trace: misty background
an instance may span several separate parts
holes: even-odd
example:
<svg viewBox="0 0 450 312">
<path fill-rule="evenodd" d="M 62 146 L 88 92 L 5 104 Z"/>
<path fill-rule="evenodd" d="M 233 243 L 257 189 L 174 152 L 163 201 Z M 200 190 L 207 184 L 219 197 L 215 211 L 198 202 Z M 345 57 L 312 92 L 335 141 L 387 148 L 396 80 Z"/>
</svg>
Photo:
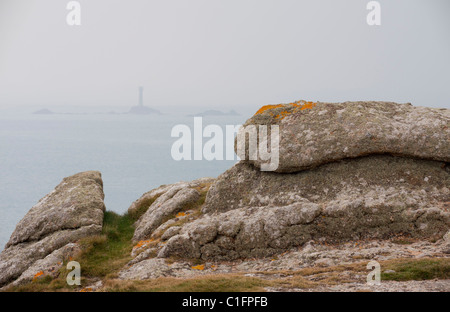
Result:
<svg viewBox="0 0 450 312">
<path fill-rule="evenodd" d="M 17 223 L 39 199 L 46 195 L 65 177 L 85 170 L 100 170 L 103 176 L 106 208 L 122 214 L 142 194 L 160 185 L 210 176 L 215 177 L 233 165 L 236 161 L 174 161 L 170 153 L 175 138 L 170 137 L 172 126 L 179 124 L 194 125 L 190 115 L 206 110 L 237 111 L 240 115 L 204 117 L 203 124 L 240 125 L 263 105 L 292 102 L 296 100 L 327 101 L 381 100 L 412 103 L 419 106 L 450 107 L 450 33 L 450 0 L 397 0 L 381 1 L 381 26 L 369 26 L 366 22 L 368 1 L 362 0 L 158 0 L 81 0 L 81 26 L 67 26 L 67 0 L 0 0 L 0 250 L 9 238 Z M 144 105 L 162 111 L 162 115 L 107 114 L 111 111 L 123 114 L 138 103 L 138 86 L 144 86 Z M 58 113 L 78 113 L 74 114 L 33 115 L 34 111 L 46 108 Z"/>
<path fill-rule="evenodd" d="M 234 108 L 251 113 L 264 104 L 289 102 L 300 99 L 316 101 L 383 100 L 412 103 L 416 105 L 448 107 L 450 96 L 449 80 L 450 66 L 450 0 L 381 0 L 381 26 L 370 26 L 366 24 L 367 0 L 189 0 L 152 1 L 148 0 L 81 0 L 81 26 L 67 26 L 66 21 L 68 0 L 0 0 L 0 109 L 23 106 L 49 107 L 58 106 L 129 106 L 137 102 L 137 85 L 145 86 L 145 103 L 166 112 L 180 108 L 190 111 L 193 107 L 210 108 Z"/>
</svg>

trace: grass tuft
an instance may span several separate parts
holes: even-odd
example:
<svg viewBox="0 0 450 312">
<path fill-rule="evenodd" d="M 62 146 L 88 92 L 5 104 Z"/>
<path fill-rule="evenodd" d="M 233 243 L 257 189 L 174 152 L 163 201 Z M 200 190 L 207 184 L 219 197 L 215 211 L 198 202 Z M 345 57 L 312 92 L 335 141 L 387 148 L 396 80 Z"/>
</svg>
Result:
<svg viewBox="0 0 450 312">
<path fill-rule="evenodd" d="M 90 278 L 91 277 L 101 278 L 116 272 L 128 262 L 131 258 L 130 254 L 133 246 L 131 241 L 134 231 L 133 223 L 134 219 L 127 214 L 122 216 L 110 211 L 105 211 L 102 235 L 85 238 L 79 241 L 82 248 L 82 252 L 75 260 L 80 263 L 82 270 L 82 276 Z"/>
<path fill-rule="evenodd" d="M 382 273 L 381 280 L 405 281 L 416 280 L 445 279 L 450 279 L 450 258 L 440 258 L 436 259 L 430 258 L 428 259 L 424 259 L 407 261 L 397 262 L 393 262 L 384 268 L 384 270 L 392 270 L 396 272 L 392 273 Z"/>
</svg>

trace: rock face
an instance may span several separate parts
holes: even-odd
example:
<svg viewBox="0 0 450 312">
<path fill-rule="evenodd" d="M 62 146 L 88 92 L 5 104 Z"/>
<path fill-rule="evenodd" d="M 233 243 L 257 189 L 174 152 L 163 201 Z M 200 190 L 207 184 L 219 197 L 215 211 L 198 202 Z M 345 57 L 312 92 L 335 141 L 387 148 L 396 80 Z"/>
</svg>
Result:
<svg viewBox="0 0 450 312">
<path fill-rule="evenodd" d="M 10 286 L 19 286 L 30 282 L 36 279 L 47 276 L 57 277 L 58 271 L 63 265 L 63 261 L 71 258 L 78 254 L 81 250 L 78 244 L 74 243 L 69 243 L 61 248 L 54 251 L 50 254 L 44 258 L 36 261 L 15 280 Z"/>
<path fill-rule="evenodd" d="M 281 271 L 297 271 L 304 268 L 325 267 L 355 263 L 366 264 L 371 260 L 382 261 L 396 259 L 419 259 L 427 258 L 442 259 L 446 254 L 446 247 L 442 240 L 435 242 L 417 240 L 411 241 L 407 244 L 393 241 L 368 240 L 356 242 L 347 242 L 335 245 L 324 244 L 320 242 L 309 241 L 301 247 L 278 255 L 274 258 L 270 257 L 262 258 L 240 259 L 236 261 L 218 262 L 205 262 L 204 267 L 200 270 L 184 259 L 173 259 L 169 261 L 159 258 L 146 259 L 126 268 L 119 273 L 119 279 L 138 280 L 170 276 L 186 278 L 202 275 L 243 273 L 247 275 L 254 276 L 261 272 L 277 274 Z M 340 270 L 338 274 L 346 280 L 349 276 Z M 362 282 L 361 277 L 354 276 L 356 280 Z M 367 272 L 358 272 L 363 274 Z"/>
<path fill-rule="evenodd" d="M 198 201 L 200 197 L 200 192 L 196 189 L 206 184 L 210 184 L 215 180 L 210 178 L 204 178 L 189 182 L 181 182 L 170 185 L 160 187 L 145 194 L 131 205 L 128 211 L 131 212 L 135 211 L 148 200 L 156 198 L 153 203 L 149 206 L 147 210 L 136 223 L 136 229 L 133 238 L 135 242 L 149 238 L 154 231 L 172 216 L 182 210 Z"/>
<path fill-rule="evenodd" d="M 327 103 L 298 102 L 289 104 L 264 107 L 243 125 L 279 125 L 280 132 L 279 153 L 280 157 L 277 172 L 296 172 L 326 163 L 343 159 L 375 154 L 387 154 L 448 162 L 450 162 L 450 110 L 419 107 L 415 107 L 410 104 L 400 104 L 389 102 L 361 102 Z M 260 169 L 263 161 L 258 159 L 248 161 Z"/>
<path fill-rule="evenodd" d="M 119 278 L 124 279 L 139 280 L 143 280 L 153 278 L 157 278 L 166 276 L 170 276 L 171 268 L 166 264 L 164 259 L 154 259 L 150 259 L 144 260 L 127 269 L 119 273 Z"/>
<path fill-rule="evenodd" d="M 39 201 L 25 216 L 18 224 L 0 256 L 0 287 L 8 284 L 17 279 L 25 281 L 32 272 L 24 273 L 27 269 L 35 267 L 41 268 L 45 258 L 54 252 L 57 254 L 52 258 L 58 258 L 67 253 L 68 244 L 73 243 L 84 237 L 98 234 L 102 232 L 103 214 L 105 210 L 103 188 L 103 183 L 99 172 L 90 171 L 80 173 L 64 179 L 54 190 Z"/>
<path fill-rule="evenodd" d="M 239 163 L 221 175 L 209 190 L 203 210 L 204 213 L 221 212 L 239 208 L 288 205 L 306 199 L 314 203 L 323 204 L 338 201 L 342 202 L 349 201 L 362 200 L 371 205 L 381 204 L 398 196 L 399 206 L 416 204 L 423 208 L 429 208 L 433 206 L 442 208 L 449 199 L 450 177 L 448 168 L 444 163 L 383 155 L 374 155 L 326 164 L 316 168 L 295 173 L 283 174 L 272 172 L 261 172 L 256 168 L 243 162 Z"/>
<path fill-rule="evenodd" d="M 280 166 L 276 172 L 260 172 L 261 162 L 244 160 L 221 175 L 211 187 L 207 195 L 202 217 L 185 225 L 175 233 L 170 233 L 170 238 L 158 253 L 159 257 L 201 258 L 207 260 L 232 260 L 240 258 L 265 257 L 299 246 L 310 240 L 337 242 L 359 239 L 385 239 L 399 234 L 416 238 L 441 238 L 450 229 L 450 171 L 448 162 L 450 158 L 449 109 L 416 108 L 408 104 L 376 102 L 349 102 L 337 104 L 302 102 L 288 105 L 277 105 L 262 109 L 245 124 L 280 124 Z"/>
<path fill-rule="evenodd" d="M 399 233 L 415 237 L 430 237 L 442 235 L 450 228 L 450 214 L 448 210 L 450 195 L 450 175 L 441 167 L 441 163 L 383 156 L 374 156 L 325 165 L 320 168 L 295 174 L 281 175 L 277 173 L 264 173 L 241 163 L 223 174 L 209 192 L 205 209 L 207 213 L 204 217 L 183 227 L 178 235 L 172 237 L 159 253 L 159 257 L 176 256 L 192 258 L 231 260 L 239 258 L 264 257 L 287 250 L 311 240 L 324 240 L 334 243 L 342 240 L 383 239 Z"/>
</svg>

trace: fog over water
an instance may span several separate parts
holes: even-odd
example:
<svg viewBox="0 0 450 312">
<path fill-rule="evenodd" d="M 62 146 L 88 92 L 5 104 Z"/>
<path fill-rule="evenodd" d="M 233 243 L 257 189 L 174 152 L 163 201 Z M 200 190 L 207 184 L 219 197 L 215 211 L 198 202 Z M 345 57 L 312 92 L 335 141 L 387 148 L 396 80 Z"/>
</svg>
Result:
<svg viewBox="0 0 450 312">
<path fill-rule="evenodd" d="M 1 0 L 0 7 L 0 107 L 16 107 L 22 105 L 49 106 L 82 105 L 127 106 L 137 102 L 137 86 L 144 85 L 146 103 L 166 111 L 176 107 L 246 107 L 253 111 L 263 104 L 283 103 L 301 99 L 314 101 L 389 100 L 419 105 L 448 107 L 450 98 L 449 77 L 450 35 L 450 0 L 381 0 L 381 26 L 369 26 L 366 21 L 368 1 L 360 0 L 189 0 L 128 0 L 81 0 L 81 26 L 67 26 L 67 0 Z"/>
</svg>

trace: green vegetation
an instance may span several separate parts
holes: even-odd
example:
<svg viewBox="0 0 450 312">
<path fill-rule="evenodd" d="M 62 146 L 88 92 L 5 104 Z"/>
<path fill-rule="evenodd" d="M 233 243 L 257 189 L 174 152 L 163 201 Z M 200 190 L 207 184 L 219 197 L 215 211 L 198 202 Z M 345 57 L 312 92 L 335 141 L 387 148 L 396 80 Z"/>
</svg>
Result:
<svg viewBox="0 0 450 312">
<path fill-rule="evenodd" d="M 72 260 L 78 261 L 82 269 L 82 285 L 86 285 L 91 281 L 114 276 L 131 258 L 130 254 L 132 249 L 132 244 L 131 239 L 134 233 L 133 218 L 127 214 L 123 215 L 119 215 L 113 212 L 106 211 L 104 215 L 104 221 L 102 234 L 85 238 L 79 241 L 82 252 Z M 66 277 L 69 272 L 66 268 L 66 264 L 71 259 L 67 259 L 60 270 L 58 276 L 54 279 L 50 276 L 44 276 L 26 285 L 16 287 L 9 289 L 12 291 L 66 291 L 81 290 L 80 286 L 69 286 L 66 282 Z"/>
<path fill-rule="evenodd" d="M 391 270 L 396 271 L 393 273 L 382 273 L 381 280 L 405 281 L 414 280 L 444 279 L 450 279 L 450 258 L 430 258 L 428 259 L 394 261 L 386 266 L 382 266 L 384 270 Z"/>
<path fill-rule="evenodd" d="M 75 259 L 80 263 L 82 270 L 82 276 L 87 277 L 105 277 L 109 274 L 113 274 L 122 268 L 131 258 L 130 254 L 133 246 L 131 241 L 134 231 L 133 223 L 134 219 L 127 214 L 121 216 L 113 212 L 107 211 L 104 216 L 104 222 L 102 235 L 90 237 L 80 240 L 80 244 L 82 248 L 81 254 Z"/>
</svg>

